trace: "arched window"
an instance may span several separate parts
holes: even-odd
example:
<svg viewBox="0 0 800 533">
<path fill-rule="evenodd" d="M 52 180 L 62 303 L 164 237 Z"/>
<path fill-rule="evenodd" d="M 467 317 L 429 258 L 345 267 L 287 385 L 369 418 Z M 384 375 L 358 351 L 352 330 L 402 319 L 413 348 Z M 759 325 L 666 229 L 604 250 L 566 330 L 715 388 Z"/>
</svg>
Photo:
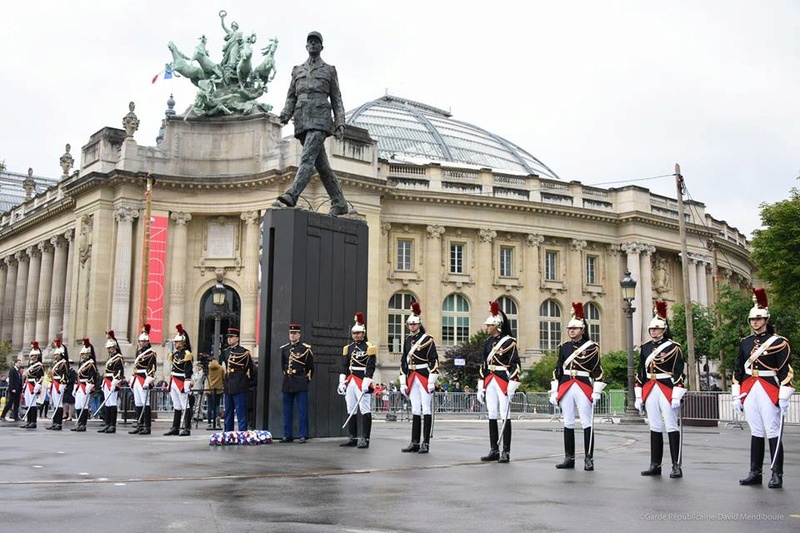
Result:
<svg viewBox="0 0 800 533">
<path fill-rule="evenodd" d="M 562 329 L 561 318 L 561 309 L 557 301 L 551 300 L 546 300 L 541 304 L 539 312 L 540 320 L 540 349 L 544 351 L 555 351 L 561 343 L 561 333 Z"/>
<path fill-rule="evenodd" d="M 461 295 L 457 294 L 453 294 L 445 298 L 442 308 L 442 329 L 441 342 L 443 346 L 454 346 L 465 342 L 469 339 L 470 333 L 470 306 L 468 301 Z"/>
<path fill-rule="evenodd" d="M 402 353 L 405 321 L 411 312 L 411 302 L 416 299 L 411 293 L 405 292 L 398 292 L 391 296 L 388 306 L 388 323 L 387 327 L 388 335 L 388 347 L 390 352 L 395 353 Z"/>
<path fill-rule="evenodd" d="M 511 331 L 515 337 L 519 335 L 518 324 L 518 307 L 516 302 L 512 298 L 505 296 L 500 296 L 497 300 L 501 309 L 506 315 L 509 320 Z"/>
<path fill-rule="evenodd" d="M 588 303 L 584 305 L 584 313 L 586 321 L 588 325 L 588 333 L 591 340 L 599 344 L 601 339 L 600 316 L 600 311 L 598 306 L 594 303 Z"/>
</svg>

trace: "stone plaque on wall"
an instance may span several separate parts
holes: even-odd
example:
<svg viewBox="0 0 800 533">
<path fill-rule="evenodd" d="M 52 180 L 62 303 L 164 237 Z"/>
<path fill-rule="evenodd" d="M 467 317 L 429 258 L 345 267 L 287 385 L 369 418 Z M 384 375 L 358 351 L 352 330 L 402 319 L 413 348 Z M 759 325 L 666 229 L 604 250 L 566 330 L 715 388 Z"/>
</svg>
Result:
<svg viewBox="0 0 800 533">
<path fill-rule="evenodd" d="M 208 223 L 207 233 L 206 254 L 206 258 L 231 258 L 235 256 L 234 235 L 234 231 L 235 227 L 233 223 L 218 219 Z"/>
</svg>

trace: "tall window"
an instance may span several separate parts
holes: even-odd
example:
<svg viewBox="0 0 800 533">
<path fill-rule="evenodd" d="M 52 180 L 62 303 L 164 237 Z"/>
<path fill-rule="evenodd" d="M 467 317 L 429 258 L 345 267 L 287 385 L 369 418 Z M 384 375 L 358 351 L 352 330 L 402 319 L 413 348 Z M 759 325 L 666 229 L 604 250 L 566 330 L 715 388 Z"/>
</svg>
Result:
<svg viewBox="0 0 800 533">
<path fill-rule="evenodd" d="M 586 284 L 593 285 L 598 284 L 597 268 L 598 264 L 598 256 L 588 255 L 586 257 L 585 274 Z"/>
<path fill-rule="evenodd" d="M 601 332 L 600 325 L 600 311 L 597 305 L 593 303 L 588 303 L 584 305 L 584 312 L 588 327 L 589 338 L 600 345 Z"/>
<path fill-rule="evenodd" d="M 504 247 L 500 247 L 499 264 L 499 275 L 502 277 L 513 277 L 513 253 L 514 249 L 511 247 Z"/>
<path fill-rule="evenodd" d="M 561 343 L 561 309 L 557 302 L 553 300 L 546 300 L 541 304 L 539 312 L 540 318 L 540 349 L 544 351 L 555 351 Z"/>
<path fill-rule="evenodd" d="M 550 281 L 558 281 L 558 252 L 554 251 L 545 251 L 545 280 Z"/>
<path fill-rule="evenodd" d="M 411 312 L 411 302 L 415 299 L 412 294 L 405 292 L 397 292 L 390 298 L 388 308 L 388 343 L 389 351 L 393 353 L 401 353 L 403 344 L 405 321 Z"/>
<path fill-rule="evenodd" d="M 408 271 L 412 270 L 412 241 L 405 239 L 397 239 L 397 249 L 396 270 L 401 271 Z"/>
<path fill-rule="evenodd" d="M 462 296 L 458 294 L 453 294 L 445 298 L 442 308 L 442 332 L 441 339 L 443 346 L 454 346 L 465 342 L 469 339 L 470 333 L 470 306 L 467 300 Z"/>
<path fill-rule="evenodd" d="M 508 296 L 503 296 L 497 299 L 501 310 L 507 315 L 512 333 L 515 337 L 519 335 L 518 324 L 518 307 L 516 302 Z"/>
<path fill-rule="evenodd" d="M 450 243 L 450 273 L 457 274 L 464 274 L 464 263 L 465 247 L 464 243 Z"/>
</svg>

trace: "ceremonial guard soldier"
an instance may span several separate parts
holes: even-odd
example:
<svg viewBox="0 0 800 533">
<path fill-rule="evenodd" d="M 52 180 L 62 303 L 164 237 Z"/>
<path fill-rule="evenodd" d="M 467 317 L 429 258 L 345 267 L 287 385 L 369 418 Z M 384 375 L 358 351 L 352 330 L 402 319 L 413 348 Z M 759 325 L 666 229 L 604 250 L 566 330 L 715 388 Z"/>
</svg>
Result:
<svg viewBox="0 0 800 533">
<path fill-rule="evenodd" d="M 189 436 L 191 423 L 192 411 L 189 401 L 189 395 L 191 391 L 193 368 L 193 358 L 190 348 L 188 335 L 183 328 L 182 323 L 176 326 L 177 333 L 173 340 L 176 349 L 167 357 L 171 363 L 171 372 L 168 390 L 174 410 L 172 426 L 169 431 L 163 435 L 168 436 L 175 435 L 182 436 Z"/>
<path fill-rule="evenodd" d="M 77 370 L 77 381 L 72 392 L 75 398 L 75 404 L 78 411 L 78 418 L 76 426 L 70 431 L 85 432 L 90 410 L 90 397 L 99 380 L 96 364 L 96 356 L 93 351 L 93 347 L 88 338 L 83 338 L 84 345 L 81 349 L 79 366 Z"/>
<path fill-rule="evenodd" d="M 53 364 L 51 368 L 51 375 L 50 396 L 54 411 L 52 422 L 46 429 L 60 431 L 62 430 L 64 409 L 63 404 L 63 397 L 67 387 L 69 379 L 69 368 L 67 348 L 63 344 L 61 339 L 57 338 L 54 342 L 55 346 L 53 353 Z"/>
<path fill-rule="evenodd" d="M 98 430 L 99 433 L 116 433 L 118 393 L 120 387 L 120 383 L 125 379 L 124 372 L 124 361 L 119 344 L 112 329 L 106 333 L 107 337 L 105 345 L 108 354 L 108 358 L 105 364 L 101 386 L 104 396 L 104 427 Z"/>
<path fill-rule="evenodd" d="M 787 339 L 775 333 L 773 325 L 769 322 L 770 316 L 765 289 L 753 289 L 755 306 L 750 310 L 748 318 L 753 334 L 741 340 L 734 370 L 733 383 L 731 388 L 733 408 L 739 413 L 744 412 L 751 431 L 750 470 L 748 476 L 740 481 L 740 485 L 761 485 L 765 445 L 764 439 L 768 439 L 771 461 L 771 475 L 768 488 L 781 488 L 783 483 L 783 472 L 784 452 L 782 438 L 783 426 L 793 391 L 793 370 L 791 364 L 791 349 Z"/>
<path fill-rule="evenodd" d="M 29 353 L 29 364 L 24 374 L 23 379 L 24 395 L 26 407 L 25 424 L 19 427 L 25 429 L 36 429 L 37 423 L 38 405 L 44 402 L 44 380 L 45 370 L 41 360 L 41 351 L 37 341 L 33 341 L 31 349 Z"/>
<path fill-rule="evenodd" d="M 411 334 L 404 340 L 403 353 L 401 359 L 400 389 L 402 394 L 410 399 L 412 408 L 412 428 L 411 443 L 400 451 L 409 452 L 428 453 L 433 421 L 432 412 L 432 399 L 438 377 L 438 357 L 434 339 L 426 333 L 420 319 L 421 307 L 418 302 L 411 302 L 412 312 L 406 321 Z"/>
<path fill-rule="evenodd" d="M 311 380 L 314 367 L 312 350 L 310 345 L 300 342 L 301 334 L 301 324 L 291 323 L 289 327 L 289 336 L 290 342 L 281 346 L 281 363 L 284 377 L 282 386 L 283 398 L 283 417 L 284 435 L 280 442 L 288 443 L 293 441 L 294 404 L 297 403 L 299 423 L 299 438 L 298 443 L 305 443 L 309 436 L 308 425 L 308 387 Z"/>
<path fill-rule="evenodd" d="M 239 344 L 239 328 L 228 328 L 227 337 L 228 346 L 222 353 L 220 362 L 224 368 L 224 406 L 225 412 L 224 431 L 233 431 L 235 414 L 238 424 L 238 431 L 246 431 L 248 426 L 247 411 L 247 397 L 250 380 L 255 374 L 255 369 L 250 351 Z"/>
<path fill-rule="evenodd" d="M 660 476 L 663 453 L 663 433 L 665 425 L 669 441 L 672 464 L 670 479 L 682 478 L 681 455 L 681 430 L 678 419 L 681 401 L 686 392 L 683 355 L 680 345 L 672 340 L 671 333 L 667 319 L 667 304 L 663 301 L 657 301 L 654 316 L 647 329 L 652 339 L 641 346 L 635 382 L 635 407 L 641 412 L 643 405 L 646 410 L 650 428 L 651 459 L 649 468 L 641 472 L 642 476 Z"/>
<path fill-rule="evenodd" d="M 133 365 L 133 374 L 130 386 L 133 394 L 135 407 L 135 425 L 129 434 L 149 435 L 151 431 L 151 419 L 150 390 L 154 384 L 157 367 L 157 356 L 150 343 L 149 333 L 151 329 L 151 324 L 145 324 L 141 333 L 138 338 L 139 347 Z"/>
<path fill-rule="evenodd" d="M 478 391 L 478 400 L 488 408 L 490 451 L 486 456 L 481 457 L 481 461 L 497 461 L 504 463 L 510 462 L 511 432 L 510 410 L 511 401 L 519 385 L 521 369 L 516 340 L 513 336 L 508 319 L 500 309 L 498 301 L 490 302 L 490 314 L 485 323 L 487 335 L 483 351 L 484 359 L 480 368 L 477 385 Z M 499 448 L 500 432 L 498 428 L 498 418 L 503 420 L 502 433 L 503 449 L 501 454 Z"/>
<path fill-rule="evenodd" d="M 589 336 L 582 303 L 575 301 L 572 305 L 572 316 L 567 325 L 568 341 L 559 346 L 558 357 L 551 384 L 550 402 L 560 406 L 564 422 L 564 441 L 565 459 L 555 467 L 559 469 L 573 469 L 575 462 L 575 421 L 576 409 L 579 414 L 584 436 L 584 471 L 593 471 L 594 432 L 593 427 L 594 409 L 606 385 L 603 381 L 603 370 L 600 363 L 599 346 Z"/>
<path fill-rule="evenodd" d="M 348 429 L 348 440 L 339 445 L 345 447 L 355 447 L 364 449 L 369 447 L 372 422 L 371 407 L 371 396 L 373 389 L 373 376 L 376 368 L 377 352 L 377 346 L 367 341 L 364 314 L 358 311 L 355 316 L 355 323 L 351 330 L 352 342 L 343 348 L 344 373 L 339 375 L 339 384 L 336 391 L 345 397 L 348 415 L 347 425 Z M 358 439 L 358 419 L 357 414 L 362 418 L 361 431 L 361 437 Z"/>
</svg>

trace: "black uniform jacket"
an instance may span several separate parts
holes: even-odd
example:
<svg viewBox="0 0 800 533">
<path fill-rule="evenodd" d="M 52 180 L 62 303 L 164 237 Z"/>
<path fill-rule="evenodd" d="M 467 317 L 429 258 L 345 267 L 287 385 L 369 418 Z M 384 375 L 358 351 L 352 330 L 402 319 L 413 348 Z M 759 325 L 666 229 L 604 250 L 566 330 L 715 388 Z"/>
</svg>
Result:
<svg viewBox="0 0 800 533">
<path fill-rule="evenodd" d="M 248 392 L 251 376 L 255 375 L 254 367 L 251 354 L 247 349 L 238 344 L 235 346 L 226 348 L 222 354 L 222 361 L 225 366 L 224 389 L 224 394 L 233 395 Z"/>
<path fill-rule="evenodd" d="M 576 341 L 570 340 L 559 346 L 557 363 L 553 373 L 553 379 L 559 383 L 557 397 L 558 401 L 571 386 L 573 381 L 577 382 L 582 391 L 589 399 L 593 391 L 593 381 L 602 381 L 604 373 L 600 361 L 599 345 L 594 342 L 581 349 L 587 342 L 582 338 Z M 579 349 L 581 350 L 569 363 L 564 363 Z"/>
<path fill-rule="evenodd" d="M 748 363 L 749 359 L 774 335 L 767 332 L 759 334 L 754 334 L 744 338 L 740 342 L 734 370 L 733 383 L 741 383 L 741 392 L 747 394 L 757 381 L 761 382 L 763 387 L 773 402 L 777 405 L 780 386 L 792 386 L 793 374 L 791 363 L 791 349 L 787 339 L 778 335 L 770 344 L 756 359 Z"/>
<path fill-rule="evenodd" d="M 347 376 L 348 384 L 351 379 L 355 379 L 359 387 L 364 377 L 372 379 L 376 368 L 377 352 L 377 347 L 367 341 L 351 342 L 343 348 L 343 354 L 344 372 Z M 369 390 L 373 390 L 372 385 Z"/>
<path fill-rule="evenodd" d="M 281 346 L 281 361 L 284 378 L 283 377 L 282 392 L 287 393 L 302 392 L 308 390 L 309 382 L 311 381 L 314 365 L 312 349 L 310 345 L 299 342 L 295 344 L 288 343 Z"/>
<path fill-rule="evenodd" d="M 407 381 L 407 385 L 410 387 L 415 373 L 419 375 L 422 379 L 420 381 L 423 386 L 427 387 L 427 379 L 431 373 L 438 373 L 438 356 L 434 339 L 430 335 L 424 334 L 426 337 L 419 342 L 423 334 L 419 332 L 417 334 L 408 336 L 404 341 L 403 353 L 400 361 L 401 371 Z M 411 353 L 412 348 L 416 345 L 416 349 Z"/>
<path fill-rule="evenodd" d="M 479 373 L 480 377 L 486 387 L 491 380 L 495 379 L 505 394 L 509 379 L 519 381 L 521 371 L 521 367 L 516 340 L 509 336 L 496 335 L 486 339 L 483 351 L 483 361 Z"/>
<path fill-rule="evenodd" d="M 683 387 L 685 379 L 683 354 L 679 343 L 662 337 L 659 341 L 651 340 L 641 346 L 636 377 L 636 386 L 642 386 L 642 401 L 646 400 L 651 390 L 657 384 L 666 398 L 672 399 L 672 388 L 676 386 Z M 658 354 L 653 357 L 650 363 L 646 364 L 647 360 L 655 350 L 660 350 Z"/>
</svg>

